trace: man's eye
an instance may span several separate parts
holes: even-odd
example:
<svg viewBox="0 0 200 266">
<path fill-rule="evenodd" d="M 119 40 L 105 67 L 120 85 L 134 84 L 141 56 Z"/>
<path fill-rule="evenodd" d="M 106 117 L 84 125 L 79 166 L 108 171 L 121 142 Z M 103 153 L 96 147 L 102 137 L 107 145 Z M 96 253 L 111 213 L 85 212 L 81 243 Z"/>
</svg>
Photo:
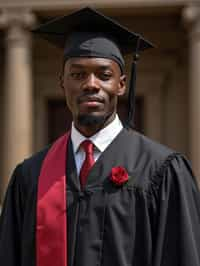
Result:
<svg viewBox="0 0 200 266">
<path fill-rule="evenodd" d="M 108 72 L 104 72 L 100 74 L 101 79 L 104 80 L 108 80 L 112 77 L 112 73 Z"/>
<path fill-rule="evenodd" d="M 74 79 L 81 79 L 85 77 L 85 73 L 83 72 L 73 72 L 69 74 L 71 75 L 70 76 Z"/>
</svg>

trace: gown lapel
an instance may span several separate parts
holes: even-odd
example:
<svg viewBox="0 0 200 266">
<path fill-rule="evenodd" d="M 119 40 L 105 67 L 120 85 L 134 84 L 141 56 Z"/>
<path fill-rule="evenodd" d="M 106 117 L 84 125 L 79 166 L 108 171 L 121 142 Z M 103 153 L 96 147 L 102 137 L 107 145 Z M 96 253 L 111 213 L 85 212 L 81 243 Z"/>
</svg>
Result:
<svg viewBox="0 0 200 266">
<path fill-rule="evenodd" d="M 67 229 L 68 243 L 71 243 L 68 245 L 68 249 L 67 253 L 69 254 L 68 259 L 68 266 L 73 266 L 74 264 L 76 247 L 77 233 L 77 227 L 79 216 L 79 201 L 80 185 L 79 178 L 77 174 L 77 171 L 75 161 L 72 144 L 71 137 L 68 144 L 67 155 L 66 169 L 67 181 L 67 222 L 68 220 Z"/>
<path fill-rule="evenodd" d="M 120 165 L 118 164 L 125 165 L 126 163 L 126 159 L 128 159 L 124 155 L 127 149 L 128 144 L 127 137 L 128 137 L 126 129 L 122 129 L 115 139 L 112 142 L 100 156 L 93 166 L 88 176 L 86 184 L 85 189 L 90 189 L 97 186 L 102 186 L 104 182 L 107 182 L 107 180 L 110 174 L 112 167 L 115 167 Z"/>
<path fill-rule="evenodd" d="M 76 192 L 80 191 L 80 183 L 79 178 L 77 172 L 76 166 L 73 149 L 71 138 L 70 139 L 68 144 L 67 157 L 66 168 L 66 172 L 68 177 L 67 184 L 67 189 L 70 191 L 76 191 Z"/>
</svg>

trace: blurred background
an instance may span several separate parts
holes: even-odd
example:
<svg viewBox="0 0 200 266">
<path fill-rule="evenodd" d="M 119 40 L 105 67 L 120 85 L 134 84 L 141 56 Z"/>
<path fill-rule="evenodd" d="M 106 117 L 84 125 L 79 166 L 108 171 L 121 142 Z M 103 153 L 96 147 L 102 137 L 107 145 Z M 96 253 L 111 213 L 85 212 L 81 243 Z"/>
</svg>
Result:
<svg viewBox="0 0 200 266">
<path fill-rule="evenodd" d="M 62 66 L 62 51 L 43 40 L 39 40 L 31 34 L 31 28 L 56 16 L 62 16 L 86 6 L 90 6 L 117 20 L 132 30 L 141 34 L 155 44 L 156 48 L 142 54 L 138 63 L 136 98 L 136 126 L 138 130 L 151 138 L 185 154 L 191 161 L 197 179 L 200 183 L 200 5 L 199 1 L 185 0 L 93 0 L 56 0 L 0 0 L 0 119 L 1 123 L 0 138 L 0 195 L 2 199 L 9 178 L 17 163 L 39 150 L 66 131 L 71 123 L 71 116 L 66 106 L 62 91 L 59 86 L 59 76 Z M 125 96 L 119 101 L 119 111 L 121 119 L 125 117 L 127 105 L 127 97 Z M 131 55 L 127 55 L 126 60 L 126 73 L 129 78 Z"/>
</svg>

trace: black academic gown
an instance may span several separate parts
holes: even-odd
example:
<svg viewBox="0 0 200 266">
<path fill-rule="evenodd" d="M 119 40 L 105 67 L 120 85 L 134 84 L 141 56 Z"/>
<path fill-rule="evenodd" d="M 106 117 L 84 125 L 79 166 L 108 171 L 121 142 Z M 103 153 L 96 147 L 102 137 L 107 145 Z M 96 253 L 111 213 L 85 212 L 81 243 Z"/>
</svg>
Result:
<svg viewBox="0 0 200 266">
<path fill-rule="evenodd" d="M 194 179 L 190 166 L 184 157 L 161 145 L 156 143 L 137 133 L 123 129 L 109 147 L 105 150 L 96 163 L 89 174 L 85 190 L 81 191 L 74 160 L 71 141 L 68 147 L 67 176 L 68 256 L 68 266 L 193 266 L 200 266 L 200 194 Z M 36 202 L 37 184 L 41 166 L 47 152 L 48 148 L 26 160 L 16 168 L 11 179 L 6 196 L 0 223 L 0 266 L 35 266 L 35 244 Z M 116 187 L 109 179 L 111 167 L 123 166 L 129 174 L 129 182 L 120 187 Z"/>
</svg>

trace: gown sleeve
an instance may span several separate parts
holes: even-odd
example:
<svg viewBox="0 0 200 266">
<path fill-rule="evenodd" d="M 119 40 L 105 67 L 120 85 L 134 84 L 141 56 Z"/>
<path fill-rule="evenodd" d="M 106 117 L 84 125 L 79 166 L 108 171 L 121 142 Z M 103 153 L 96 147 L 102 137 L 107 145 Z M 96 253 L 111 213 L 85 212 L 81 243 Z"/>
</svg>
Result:
<svg viewBox="0 0 200 266">
<path fill-rule="evenodd" d="M 179 155 L 176 155 L 175 157 L 168 161 L 159 173 L 160 183 L 158 195 L 158 210 L 157 230 L 155 248 L 155 252 L 153 260 L 153 266 L 200 266 L 200 193 L 193 175 L 189 164 L 186 159 Z"/>
<path fill-rule="evenodd" d="M 5 197 L 2 212 L 0 218 L 0 262 L 1 266 L 17 266 L 21 265 L 20 259 L 21 247 L 20 249 L 21 242 L 22 219 L 23 220 L 22 214 L 22 210 L 21 187 L 19 181 L 21 174 L 20 166 L 17 166 L 10 180 Z"/>
</svg>

